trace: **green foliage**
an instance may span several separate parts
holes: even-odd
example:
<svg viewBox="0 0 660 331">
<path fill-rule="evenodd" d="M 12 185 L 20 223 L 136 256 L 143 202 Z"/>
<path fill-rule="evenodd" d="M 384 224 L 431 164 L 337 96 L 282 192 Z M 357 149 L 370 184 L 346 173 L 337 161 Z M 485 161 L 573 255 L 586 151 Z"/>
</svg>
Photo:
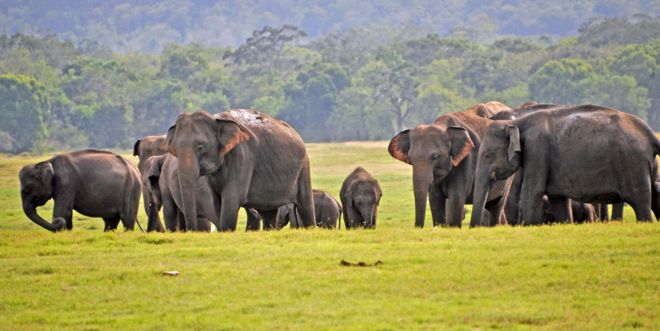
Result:
<svg viewBox="0 0 660 331">
<path fill-rule="evenodd" d="M 444 37 L 417 26 L 360 26 L 306 40 L 304 29 L 292 25 L 266 26 L 255 31 L 236 48 L 209 47 L 202 43 L 179 44 L 170 42 L 160 54 L 116 53 L 96 41 L 82 41 L 75 45 L 54 35 L 40 37 L 22 34 L 0 35 L 0 74 L 33 76 L 43 87 L 48 103 L 48 116 L 33 119 L 49 129 L 49 137 L 33 135 L 28 149 L 50 150 L 95 147 L 125 147 L 144 135 L 163 134 L 181 112 L 204 110 L 215 114 L 231 108 L 254 108 L 286 120 L 308 141 L 388 139 L 398 131 L 418 124 L 431 122 L 440 114 L 462 110 L 478 102 L 497 100 L 515 107 L 532 99 L 538 102 L 568 104 L 593 103 L 616 108 L 642 116 L 655 130 L 660 130 L 660 39 L 653 39 L 658 19 L 647 16 L 622 17 L 593 20 L 583 26 L 580 34 L 559 39 L 546 36 L 515 37 L 511 36 L 496 38 L 489 35 L 510 27 L 512 20 L 531 30 L 548 22 L 534 22 L 527 16 L 496 20 L 496 13 L 480 10 L 465 20 L 466 24 Z M 11 134 L 4 132 L 0 134 L 0 147 L 11 152 Z M 624 10 L 611 1 L 591 10 Z M 501 6 L 511 13 L 536 10 L 530 7 Z M 569 9 L 553 3 L 547 6 L 550 13 Z M 587 3 L 581 3 L 569 8 L 592 8 Z M 152 28 L 171 33 L 165 26 Z"/>
<path fill-rule="evenodd" d="M 48 131 L 45 124 L 50 113 L 50 103 L 44 86 L 34 78 L 22 75 L 6 74 L 0 76 L 0 99 L 2 103 L 0 107 L 0 152 L 10 152 L 14 153 L 32 150 L 36 143 L 47 137 Z"/>
</svg>

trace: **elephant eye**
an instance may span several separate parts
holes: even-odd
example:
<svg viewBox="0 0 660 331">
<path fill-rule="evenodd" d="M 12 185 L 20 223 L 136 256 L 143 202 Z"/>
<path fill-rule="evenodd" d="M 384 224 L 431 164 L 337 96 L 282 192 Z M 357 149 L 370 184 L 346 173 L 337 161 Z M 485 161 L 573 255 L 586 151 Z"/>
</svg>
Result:
<svg viewBox="0 0 660 331">
<path fill-rule="evenodd" d="M 439 154 L 432 154 L 431 156 L 431 160 L 434 161 L 438 160 L 439 158 Z"/>
</svg>

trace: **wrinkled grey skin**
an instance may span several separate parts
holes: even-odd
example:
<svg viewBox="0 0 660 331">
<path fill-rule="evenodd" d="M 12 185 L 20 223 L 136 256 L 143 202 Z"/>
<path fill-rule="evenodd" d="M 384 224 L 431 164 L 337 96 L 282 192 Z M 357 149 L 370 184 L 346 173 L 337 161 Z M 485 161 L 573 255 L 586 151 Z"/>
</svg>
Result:
<svg viewBox="0 0 660 331">
<path fill-rule="evenodd" d="M 614 109 L 591 105 L 583 105 L 558 109 L 538 111 L 524 117 L 510 121 L 495 121 L 486 130 L 478 159 L 475 188 L 475 203 L 470 224 L 479 224 L 490 187 L 494 181 L 507 178 L 520 169 L 522 178 L 522 188 L 520 194 L 521 217 L 524 225 L 542 224 L 542 200 L 544 193 L 551 197 L 564 197 L 589 203 L 628 203 L 634 208 L 638 221 L 651 221 L 652 196 L 657 201 L 652 184 L 654 178 L 653 169 L 655 157 L 660 150 L 660 143 L 648 126 L 637 117 Z M 563 212 L 571 215 L 568 204 Z"/>
<path fill-rule="evenodd" d="M 226 112 L 212 116 L 205 112 L 186 113 L 179 115 L 175 124 L 168 131 L 166 140 L 169 152 L 178 158 L 179 172 L 183 198 L 181 206 L 188 230 L 197 230 L 197 210 L 196 193 L 199 176 L 207 176 L 214 195 L 221 202 L 218 231 L 232 231 L 236 230 L 238 209 L 242 206 L 256 209 L 269 224 L 274 224 L 278 207 L 293 202 L 299 211 L 303 227 L 315 227 L 315 219 L 308 158 L 304 144 L 297 132 L 286 123 L 259 112 L 239 109 Z"/>
<path fill-rule="evenodd" d="M 573 222 L 578 223 L 582 223 L 586 222 L 593 223 L 597 217 L 595 207 L 591 204 L 570 200 L 571 207 L 571 211 L 572 217 Z M 556 222 L 565 222 L 565 220 L 561 219 L 554 215 L 550 207 L 550 203 L 548 197 L 544 195 L 543 200 L 543 212 L 544 224 L 550 224 Z"/>
<path fill-rule="evenodd" d="M 146 171 L 142 175 L 142 182 L 147 184 L 143 187 L 143 192 L 156 206 L 162 206 L 167 230 L 172 231 L 186 231 L 186 226 L 180 206 L 183 199 L 178 173 L 178 160 L 172 154 L 168 154 L 151 157 L 145 162 Z M 218 228 L 218 221 L 220 204 L 213 194 L 206 177 L 200 177 L 197 195 L 199 227 L 200 231 L 211 231 L 211 222 Z M 258 230 L 260 216 L 256 211 L 245 207 L 247 215 L 247 230 Z M 256 221 L 256 227 L 252 226 Z"/>
<path fill-rule="evenodd" d="M 460 227 L 464 216 L 463 210 L 466 203 L 472 203 L 472 196 L 477 157 L 483 131 L 492 121 L 488 117 L 503 111 L 511 111 L 509 107 L 498 102 L 490 102 L 476 105 L 462 112 L 451 113 L 440 116 L 430 125 L 419 125 L 414 128 L 400 132 L 390 142 L 388 149 L 391 156 L 412 166 L 415 207 L 415 227 L 423 227 L 426 211 L 427 196 L 429 201 L 434 226 L 449 226 Z M 496 183 L 490 193 L 487 207 L 490 212 L 490 217 L 483 225 L 493 225 L 506 222 L 502 212 L 510 184 L 510 179 Z"/>
<path fill-rule="evenodd" d="M 346 229 L 361 227 L 368 228 L 375 228 L 377 223 L 377 209 L 382 195 L 382 191 L 376 179 L 361 167 L 357 167 L 343 182 L 340 192 L 340 197 L 343 208 L 344 220 Z"/>
<path fill-rule="evenodd" d="M 140 176 L 137 169 L 122 157 L 111 152 L 95 150 L 84 150 L 57 155 L 48 160 L 23 167 L 19 174 L 23 210 L 31 221 L 52 232 L 72 228 L 72 211 L 74 210 L 86 216 L 103 218 L 105 224 L 104 231 L 115 230 L 121 220 L 125 229 L 132 230 L 136 222 L 141 188 Z M 54 201 L 52 224 L 45 220 L 37 214 L 36 207 L 44 205 L 51 197 Z"/>
<path fill-rule="evenodd" d="M 145 162 L 151 157 L 166 154 L 167 152 L 165 144 L 166 135 L 160 135 L 158 136 L 146 136 L 136 141 L 134 145 L 133 154 L 139 158 L 138 168 L 143 179 L 147 179 L 146 173 L 148 169 Z M 148 232 L 154 231 L 163 232 L 164 230 L 160 218 L 159 211 L 161 207 L 160 203 L 152 200 L 146 189 L 149 185 L 148 181 L 142 181 L 143 191 L 143 205 L 148 218 L 147 229 Z"/>
<path fill-rule="evenodd" d="M 185 231 L 187 228 L 181 210 L 180 206 L 183 200 L 181 186 L 178 174 L 178 160 L 172 155 L 168 153 L 167 154 L 151 157 L 145 162 L 147 171 L 142 174 L 143 179 L 143 183 L 147 183 L 143 190 L 150 200 L 160 206 L 162 205 L 166 229 L 170 231 Z M 197 202 L 197 207 L 199 223 L 198 228 L 202 231 L 210 231 L 211 227 L 209 222 L 214 222 L 217 228 L 217 219 L 219 212 L 220 205 L 214 198 L 206 177 L 199 177 L 198 181 Z"/>
<path fill-rule="evenodd" d="M 330 229 L 334 229 L 341 221 L 341 217 L 343 210 L 340 203 L 333 196 L 326 192 L 314 189 L 313 192 L 316 218 L 317 226 Z M 277 228 L 281 228 L 291 223 L 292 228 L 298 227 L 297 223 L 299 220 L 293 204 L 288 204 L 278 208 L 277 223 Z"/>
<path fill-rule="evenodd" d="M 520 224 L 520 212 L 519 203 L 520 193 L 522 186 L 522 178 L 517 171 L 513 177 L 507 200 L 504 209 L 508 225 L 516 225 Z M 548 110 L 559 109 L 567 107 L 566 105 L 546 104 L 542 104 L 532 101 L 522 105 L 518 108 L 510 111 L 502 111 L 490 117 L 490 119 L 497 120 L 512 120 L 520 118 L 540 110 Z M 552 215 L 553 221 L 570 222 L 576 220 L 571 220 L 571 214 L 565 214 L 565 205 L 571 200 L 564 197 L 553 197 L 548 200 L 546 196 L 544 203 L 548 202 L 548 206 L 551 210 L 545 214 Z M 609 216 L 607 204 L 592 204 L 596 211 L 597 218 L 604 221 L 609 220 Z M 613 219 L 618 220 L 623 220 L 623 204 L 613 204 Z"/>
</svg>

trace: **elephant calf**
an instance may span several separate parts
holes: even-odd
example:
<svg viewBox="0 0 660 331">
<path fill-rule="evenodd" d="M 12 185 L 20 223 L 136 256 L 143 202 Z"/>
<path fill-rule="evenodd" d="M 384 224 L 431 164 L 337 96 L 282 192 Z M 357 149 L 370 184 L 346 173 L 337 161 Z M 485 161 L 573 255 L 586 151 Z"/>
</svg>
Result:
<svg viewBox="0 0 660 331">
<path fill-rule="evenodd" d="M 141 187 L 139 171 L 124 158 L 111 152 L 95 150 L 83 150 L 59 155 L 37 164 L 24 166 L 19 173 L 23 209 L 28 218 L 44 228 L 53 232 L 72 227 L 72 209 L 88 217 L 102 217 L 105 223 L 105 231 L 116 229 L 120 220 L 127 230 L 133 230 L 136 221 Z M 37 214 L 36 207 L 44 205 L 50 198 L 54 199 L 54 204 L 52 224 L 45 220 Z"/>
<path fill-rule="evenodd" d="M 344 220 L 347 229 L 358 227 L 372 228 L 376 228 L 377 208 L 382 195 L 382 191 L 376 179 L 361 167 L 357 167 L 343 182 L 340 192 L 340 197 L 343 208 Z"/>
<path fill-rule="evenodd" d="M 318 227 L 332 229 L 336 227 L 343 211 L 341 204 L 331 195 L 329 193 L 319 190 L 313 190 L 315 216 Z M 278 229 L 283 227 L 290 223 L 292 228 L 296 228 L 301 226 L 300 220 L 296 210 L 295 209 L 295 205 L 291 203 L 279 207 L 277 213 L 277 227 Z"/>
<path fill-rule="evenodd" d="M 172 155 L 168 153 L 167 154 L 150 157 L 145 163 L 146 171 L 142 174 L 144 183 L 146 183 L 144 190 L 146 196 L 154 203 L 158 206 L 162 205 L 166 228 L 168 231 L 186 230 L 186 224 L 180 207 L 182 199 L 182 195 L 178 173 L 178 159 Z M 210 221 L 217 221 L 217 216 L 219 213 L 219 204 L 214 199 L 206 177 L 199 177 L 197 194 L 198 212 L 202 216 L 198 225 L 200 231 L 211 231 L 211 226 Z"/>
</svg>

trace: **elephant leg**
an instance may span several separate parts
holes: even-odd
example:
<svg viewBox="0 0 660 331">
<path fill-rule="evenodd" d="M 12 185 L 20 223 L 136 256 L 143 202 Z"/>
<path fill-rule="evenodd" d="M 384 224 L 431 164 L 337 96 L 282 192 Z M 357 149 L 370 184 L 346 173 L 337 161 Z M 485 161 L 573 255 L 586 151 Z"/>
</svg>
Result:
<svg viewBox="0 0 660 331">
<path fill-rule="evenodd" d="M 572 223 L 573 220 L 571 204 L 571 199 L 564 197 L 550 197 L 549 195 L 548 199 L 550 204 L 550 209 L 552 214 L 556 218 L 551 221 L 557 221 L 561 223 Z"/>
<path fill-rule="evenodd" d="M 313 191 L 312 191 L 310 174 L 309 163 L 307 163 L 302 169 L 298 181 L 297 208 L 299 217 L 303 227 L 311 227 L 316 226 L 314 201 L 313 198 Z"/>
<path fill-rule="evenodd" d="M 180 231 L 187 231 L 187 225 L 184 214 L 183 213 L 181 209 L 177 209 L 176 220 L 177 226 Z"/>
<path fill-rule="evenodd" d="M 446 197 L 442 191 L 441 187 L 437 185 L 432 185 L 429 194 L 429 201 L 433 222 L 433 226 L 447 226 L 446 213 Z"/>
<path fill-rule="evenodd" d="M 53 221 L 57 218 L 61 218 L 65 221 L 67 230 L 72 230 L 72 219 L 73 201 L 73 197 L 65 197 L 61 195 L 54 198 L 55 201 L 53 209 L 52 220 Z"/>
<path fill-rule="evenodd" d="M 465 202 L 465 198 L 462 197 L 457 194 L 452 194 L 446 201 L 446 205 L 447 225 L 451 227 L 461 227 L 462 219 L 462 215 Z"/>
<path fill-rule="evenodd" d="M 623 219 L 623 217 L 624 203 L 618 203 L 612 205 L 612 218 L 610 218 L 614 221 L 622 221 Z"/>
<path fill-rule="evenodd" d="M 608 204 L 604 203 L 601 203 L 596 205 L 597 211 L 597 215 L 599 219 L 603 222 L 609 221 L 610 219 L 608 208 Z"/>
<path fill-rule="evenodd" d="M 269 210 L 267 211 L 263 210 L 259 210 L 260 215 L 263 217 L 263 222 L 264 224 L 263 229 L 266 230 L 272 230 L 278 228 L 276 227 L 277 219 L 277 215 L 278 211 L 276 210 Z"/>
<path fill-rule="evenodd" d="M 174 201 L 169 197 L 163 196 L 163 206 L 162 204 L 163 213 L 166 229 L 169 231 L 177 231 L 178 215 L 178 209 L 174 203 Z"/>
<path fill-rule="evenodd" d="M 115 231 L 117 228 L 120 220 L 120 216 L 112 216 L 114 217 L 109 217 L 103 218 L 105 224 L 104 231 L 105 232 L 111 231 Z"/>
<path fill-rule="evenodd" d="M 353 228 L 357 227 L 360 223 L 361 225 L 363 220 L 360 213 L 357 209 L 352 206 L 349 206 L 345 208 L 346 213 L 345 220 L 345 225 L 347 229 Z"/>
<path fill-rule="evenodd" d="M 246 227 L 246 231 L 258 231 L 260 228 L 260 220 L 261 218 L 257 211 L 250 208 L 244 208 L 245 211 L 247 215 Z"/>
<path fill-rule="evenodd" d="M 231 196 L 230 192 L 225 192 L 223 191 L 221 204 L 220 221 L 220 228 L 218 228 L 218 231 L 226 232 L 227 231 L 236 231 L 237 225 L 238 211 L 240 207 L 240 204 L 236 198 Z"/>
<path fill-rule="evenodd" d="M 495 226 L 499 224 L 506 224 L 506 219 L 503 214 L 503 210 L 504 204 L 502 197 L 493 200 L 486 203 L 485 208 L 488 212 L 489 216 L 488 224 L 482 224 L 482 226 L 491 226 L 489 227 Z"/>
<path fill-rule="evenodd" d="M 519 205 L 520 201 L 520 195 L 522 183 L 522 175 L 520 171 L 514 174 L 511 186 L 505 204 L 504 208 L 504 212 L 506 220 L 509 225 L 516 225 L 520 224 L 520 210 Z"/>
</svg>

